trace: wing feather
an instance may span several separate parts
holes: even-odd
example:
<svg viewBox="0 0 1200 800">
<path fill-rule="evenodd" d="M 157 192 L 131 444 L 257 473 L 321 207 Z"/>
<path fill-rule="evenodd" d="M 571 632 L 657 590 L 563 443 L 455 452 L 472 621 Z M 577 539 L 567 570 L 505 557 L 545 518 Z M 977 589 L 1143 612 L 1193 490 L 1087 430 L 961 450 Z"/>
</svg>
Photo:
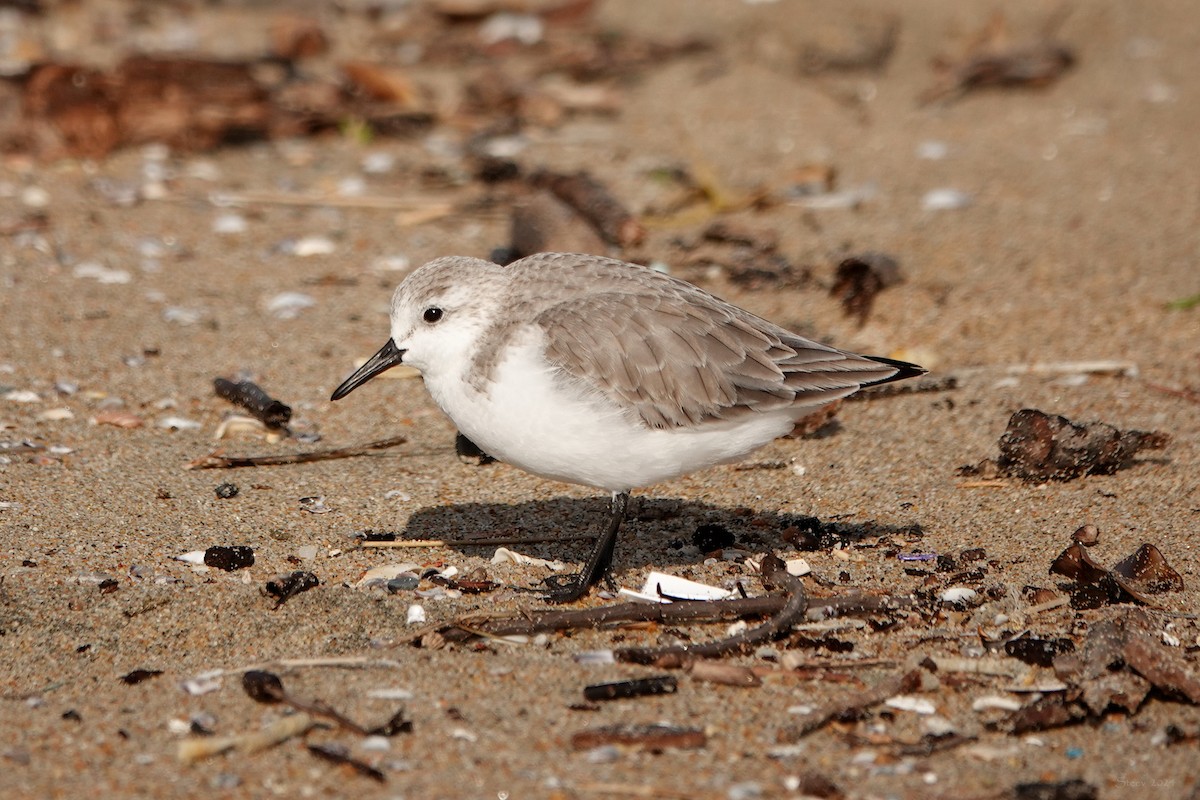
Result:
<svg viewBox="0 0 1200 800">
<path fill-rule="evenodd" d="M 799 417 L 870 384 L 896 378 L 906 367 L 842 351 L 806 339 L 727 303 L 687 283 L 650 271 L 601 258 L 570 262 L 568 256 L 535 256 L 505 268 L 537 269 L 543 282 L 548 268 L 562 275 L 559 294 L 544 301 L 533 320 L 546 337 L 546 358 L 565 373 L 588 384 L 653 428 L 693 427 L 755 413 L 785 409 Z"/>
</svg>

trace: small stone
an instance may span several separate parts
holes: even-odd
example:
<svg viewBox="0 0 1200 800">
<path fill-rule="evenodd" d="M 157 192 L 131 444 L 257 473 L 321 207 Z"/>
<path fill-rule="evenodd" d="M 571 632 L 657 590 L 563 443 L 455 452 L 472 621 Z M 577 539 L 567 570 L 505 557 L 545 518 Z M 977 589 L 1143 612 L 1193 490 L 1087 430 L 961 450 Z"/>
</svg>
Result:
<svg viewBox="0 0 1200 800">
<path fill-rule="evenodd" d="M 1099 530 L 1095 525 L 1089 524 L 1085 524 L 1077 529 L 1072 535 L 1072 540 L 1086 547 L 1092 546 L 1098 543 L 1099 539 Z"/>
<path fill-rule="evenodd" d="M 232 571 L 252 566 L 255 560 L 253 548 L 246 546 L 213 546 L 206 550 L 204 556 L 204 565 L 226 571 Z"/>
<path fill-rule="evenodd" d="M 212 229 L 214 233 L 228 235 L 244 233 L 248 228 L 247 220 L 242 216 L 238 214 L 229 213 L 218 216 L 213 222 Z"/>
<path fill-rule="evenodd" d="M 215 489 L 216 496 L 221 499 L 230 499 L 237 496 L 240 490 L 236 484 L 226 482 L 218 485 Z"/>
<path fill-rule="evenodd" d="M 969 207 L 973 201 L 972 196 L 968 193 L 959 190 L 948 188 L 942 188 L 929 191 L 922 198 L 922 209 L 930 211 L 955 210 Z"/>
<path fill-rule="evenodd" d="M 419 584 L 420 578 L 415 575 L 401 575 L 386 581 L 386 588 L 389 593 L 396 593 L 415 590 Z"/>
</svg>

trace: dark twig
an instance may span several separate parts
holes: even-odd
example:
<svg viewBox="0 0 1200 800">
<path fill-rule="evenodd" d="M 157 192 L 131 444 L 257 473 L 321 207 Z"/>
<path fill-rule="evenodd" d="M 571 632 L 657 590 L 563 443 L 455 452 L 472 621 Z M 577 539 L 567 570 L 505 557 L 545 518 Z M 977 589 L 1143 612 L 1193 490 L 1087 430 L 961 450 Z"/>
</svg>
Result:
<svg viewBox="0 0 1200 800">
<path fill-rule="evenodd" d="M 362 726 L 346 717 L 321 701 L 297 698 L 286 691 L 281 680 L 276 674 L 261 670 L 247 670 L 242 677 L 242 686 L 247 695 L 257 702 L 268 704 L 281 703 L 303 712 L 328 719 L 341 727 L 363 736 L 370 735 L 368 731 Z"/>
<path fill-rule="evenodd" d="M 286 429 L 292 414 L 291 407 L 271 397 L 253 381 L 245 380 L 235 382 L 224 378 L 216 378 L 213 383 L 216 394 L 226 400 L 245 409 L 270 428 L 279 429 Z"/>
<path fill-rule="evenodd" d="M 308 452 L 260 456 L 225 456 L 217 452 L 198 458 L 184 467 L 189 470 L 270 466 L 306 463 L 353 457 L 396 446 L 407 442 L 406 437 L 398 436 L 361 445 Z"/>
<path fill-rule="evenodd" d="M 580 610 L 535 612 L 523 618 L 510 618 L 491 621 L 476 626 L 495 636 L 525 635 L 582 628 L 597 628 L 609 625 L 643 622 L 657 622 L 661 624 L 675 624 L 683 622 L 715 622 L 777 613 L 787 600 L 781 595 L 740 599 L 709 601 L 687 601 L 668 603 L 625 603 Z"/>
<path fill-rule="evenodd" d="M 466 628 L 495 636 L 532 635 L 540 633 L 648 622 L 667 624 L 718 622 L 750 617 L 780 614 L 791 599 L 789 595 L 779 595 L 709 601 L 684 601 L 651 604 L 639 602 L 623 603 L 585 609 L 527 612 L 518 617 L 500 617 L 489 614 L 472 613 L 456 620 L 428 625 L 397 641 L 397 645 L 409 644 L 432 632 L 446 633 L 452 630 Z M 916 604 L 912 596 L 853 594 L 848 596 L 829 597 L 810 602 L 803 617 L 812 620 L 885 613 L 911 608 Z"/>
<path fill-rule="evenodd" d="M 777 741 L 781 743 L 790 743 L 795 742 L 822 727 L 830 721 L 837 718 L 855 716 L 895 695 L 914 691 L 920 684 L 920 673 L 915 669 L 902 675 L 889 679 L 873 689 L 846 699 L 832 703 L 814 711 L 804 722 L 782 728 L 777 735 Z"/>
<path fill-rule="evenodd" d="M 1189 388 L 1179 388 L 1156 383 L 1148 381 L 1144 381 L 1145 385 L 1152 390 L 1156 391 L 1187 400 L 1194 403 L 1200 403 L 1200 391 Z"/>
<path fill-rule="evenodd" d="M 803 619 L 808 607 L 808 598 L 800 579 L 789 574 L 784 563 L 777 556 L 769 555 L 762 561 L 761 576 L 764 582 L 783 586 L 787 593 L 786 601 L 780 610 L 761 625 L 738 634 L 703 644 L 672 646 L 657 648 L 622 648 L 614 651 L 615 660 L 639 663 L 651 663 L 660 658 L 675 656 L 709 658 L 745 650 L 763 642 L 774 640 L 790 631 L 792 627 Z"/>
</svg>

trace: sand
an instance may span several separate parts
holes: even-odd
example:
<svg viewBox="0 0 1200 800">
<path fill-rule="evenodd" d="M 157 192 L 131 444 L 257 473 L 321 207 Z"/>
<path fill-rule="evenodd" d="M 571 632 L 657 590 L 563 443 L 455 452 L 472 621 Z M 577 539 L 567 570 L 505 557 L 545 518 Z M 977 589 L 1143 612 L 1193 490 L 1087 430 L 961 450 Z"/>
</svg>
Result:
<svg viewBox="0 0 1200 800">
<path fill-rule="evenodd" d="M 807 210 L 788 204 L 728 216 L 781 234 L 780 253 L 816 275 L 803 289 L 747 290 L 706 269 L 676 272 L 766 317 L 844 347 L 922 361 L 936 374 L 962 375 L 957 390 L 846 405 L 831 436 L 773 442 L 741 468 L 713 468 L 641 492 L 656 503 L 683 501 L 678 514 L 628 523 L 617 552 L 617 580 L 637 587 L 650 569 L 760 590 L 744 566 L 677 547 L 702 522 L 726 524 L 750 549 L 806 558 L 829 591 L 913 592 L 926 582 L 874 539 L 799 555 L 778 537 L 783 516 L 923 529 L 907 549 L 950 554 L 983 547 L 989 571 L 975 587 L 1005 587 L 1009 601 L 878 631 L 851 628 L 827 634 L 851 651 L 801 650 L 811 661 L 842 665 L 815 678 L 774 673 L 754 690 L 700 683 L 680 673 L 677 693 L 578 709 L 584 685 L 661 673 L 650 667 L 576 664 L 576 653 L 685 635 L 699 641 L 722 635 L 723 625 L 584 632 L 523 644 L 484 641 L 432 650 L 403 645 L 408 607 L 419 602 L 432 622 L 470 612 L 543 608 L 535 596 L 509 590 L 437 600 L 352 587 L 368 568 L 402 562 L 487 572 L 507 586 L 531 586 L 544 568 L 489 564 L 493 547 L 359 550 L 355 535 L 370 529 L 438 539 L 487 532 L 584 534 L 602 524 L 605 498 L 498 465 L 478 467 L 455 458 L 452 429 L 416 380 L 378 380 L 335 405 L 328 393 L 386 339 L 389 292 L 405 273 L 379 264 L 488 253 L 507 242 L 508 206 L 411 225 L 385 210 L 256 204 L 231 210 L 208 202 L 214 191 L 329 192 L 346 176 L 364 176 L 366 195 L 465 200 L 477 186 L 432 190 L 419 182 L 423 170 L 459 164 L 417 140 L 326 138 L 227 147 L 197 156 L 127 148 L 98 163 L 7 156 L 0 167 L 1 208 L 47 200 L 44 245 L 11 234 L 0 240 L 0 385 L 38 400 L 0 399 L 0 440 L 70 449 L 10 455 L 0 469 L 0 789 L 3 797 L 332 796 L 434 798 L 573 797 L 791 797 L 799 775 L 820 772 L 852 797 L 1001 797 L 1023 782 L 1084 779 L 1106 798 L 1190 796 L 1200 772 L 1193 743 L 1163 744 L 1168 724 L 1196 734 L 1200 711 L 1156 696 L 1139 711 L 1022 737 L 989 728 L 973 700 L 1006 692 L 1003 678 L 929 676 L 918 694 L 972 744 L 927 756 L 897 753 L 932 728 L 927 717 L 901 709 L 825 729 L 780 752 L 775 738 L 805 707 L 856 693 L 926 655 L 968 654 L 996 630 L 992 612 L 1023 606 L 1022 586 L 1058 587 L 1047 567 L 1084 522 L 1102 532 L 1092 556 L 1109 566 L 1145 542 L 1155 543 L 1186 582 L 1152 618 L 1195 672 L 1200 571 L 1200 416 L 1196 402 L 1153 388 L 1200 386 L 1200 310 L 1167 307 L 1199 291 L 1200 35 L 1190 3 L 1077 3 L 1056 34 L 1076 50 L 1079 65 L 1045 89 L 977 92 L 948 105 L 918 106 L 936 55 L 957 56 L 993 9 L 987 4 L 599 3 L 601 24 L 656 37 L 699 35 L 716 43 L 713 51 L 655 66 L 620 87 L 622 111 L 532 132 L 520 163 L 592 172 L 638 213 L 664 196 L 647 172 L 678 165 L 708 172 L 733 194 L 780 183 L 806 164 L 834 166 L 839 188 L 874 187 L 860 209 Z M 297 658 L 354 661 L 346 667 L 275 667 L 290 690 L 375 725 L 405 704 L 414 729 L 374 751 L 340 731 L 315 731 L 308 742 L 339 740 L 387 775 L 384 785 L 313 758 L 297 740 L 254 755 L 230 754 L 182 767 L 175 727 L 199 714 L 220 735 L 259 728 L 284 713 L 246 698 L 234 673 L 208 694 L 190 695 L 180 684 L 201 673 Z M 1023 407 L 1172 435 L 1170 446 L 1115 474 L 1061 483 L 966 487 L 956 468 L 992 457 L 1010 414 Z M 212 438 L 229 405 L 213 394 L 211 380 L 245 370 L 292 407 L 320 444 Z M 840 42 L 888 13 L 900 21 L 897 50 L 884 71 L 807 77 L 794 67 L 802 42 Z M 260 46 L 270 7 L 159 9 L 144 26 L 158 34 L 175 22 L 195 32 L 197 50 L 230 57 Z M 864 327 L 844 315 L 825 290 L 843 254 L 879 250 L 898 259 L 906 282 L 882 293 Z M 230 453 L 277 453 L 397 436 L 407 443 L 371 456 L 313 464 L 224 471 L 185 471 L 186 463 L 219 447 Z M 703 750 L 573 751 L 571 734 L 606 724 L 664 722 L 707 731 Z M 632 256 L 680 263 L 709 216 L 655 228 Z M 200 572 L 174 557 L 222 543 L 253 546 L 257 562 L 248 570 Z M 147 163 L 170 168 L 165 197 L 119 207 L 96 188 L 105 181 L 144 185 Z M 1082 638 L 1090 624 L 1114 611 L 1060 608 L 1025 623 L 1036 634 Z M 1009 375 L 1009 366 L 1099 360 L 1136 364 L 1136 375 Z M 263 584 L 297 568 L 315 572 L 322 584 L 276 609 Z M 354 52 L 369 25 L 351 14 L 320 14 L 340 53 Z M 1052 10 L 1039 2 L 1006 5 L 1015 38 L 1034 36 Z M 39 25 L 86 25 L 86 14 L 129 13 L 117 4 L 49 12 Z M 591 545 L 573 541 L 513 548 L 575 564 Z M 74 57 L 107 59 L 134 46 L 136 29 L 88 46 Z M 266 310 L 280 292 L 302 292 L 316 302 L 286 320 Z M 964 208 L 928 211 L 922 197 L 943 188 L 970 196 Z M 146 423 L 133 430 L 92 422 L 117 403 Z M 127 273 L 128 283 L 106 283 L 77 273 L 88 261 Z M 332 252 L 301 257 L 283 244 L 319 236 Z M 395 157 L 390 172 L 363 175 L 360 162 L 371 152 Z M 241 214 L 244 233 L 214 233 L 224 214 Z M 119 679 L 136 668 L 163 672 L 132 687 Z M 778 669 L 767 652 L 728 661 Z M 323 497 L 329 514 L 305 511 L 303 497 Z M 944 159 L 919 158 L 929 142 L 944 143 Z M 199 423 L 181 431 L 160 426 L 168 416 Z M 410 691 L 410 700 L 372 698 L 387 688 Z M 225 481 L 241 490 L 228 500 L 213 491 Z M 892 665 L 854 669 L 855 659 Z"/>
</svg>

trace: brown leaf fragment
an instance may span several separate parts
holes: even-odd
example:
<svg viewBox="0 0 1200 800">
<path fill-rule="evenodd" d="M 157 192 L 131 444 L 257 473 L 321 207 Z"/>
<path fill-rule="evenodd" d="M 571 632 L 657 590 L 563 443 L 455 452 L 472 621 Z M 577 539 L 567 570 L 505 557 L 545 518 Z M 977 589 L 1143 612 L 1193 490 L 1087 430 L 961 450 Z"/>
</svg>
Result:
<svg viewBox="0 0 1200 800">
<path fill-rule="evenodd" d="M 406 109 L 414 109 L 420 106 L 422 99 L 419 92 L 411 80 L 397 70 L 379 64 L 357 60 L 344 62 L 340 66 L 341 71 L 346 80 L 360 93 L 371 100 L 387 103 Z"/>
<path fill-rule="evenodd" d="M 1185 588 L 1182 576 L 1169 565 L 1159 549 L 1150 543 L 1144 543 L 1138 550 L 1112 567 L 1112 572 L 1124 579 L 1135 584 L 1139 590 L 1151 594 L 1175 591 L 1181 591 Z"/>
<path fill-rule="evenodd" d="M 852 42 L 832 45 L 822 42 L 812 42 L 803 48 L 800 59 L 800 71 L 809 75 L 838 72 L 843 73 L 862 71 L 878 72 L 884 69 L 894 53 L 900 28 L 899 18 L 889 15 L 874 29 L 865 25 L 855 26 Z"/>
<path fill-rule="evenodd" d="M 1142 632 L 1129 638 L 1126 642 L 1122 652 L 1126 664 L 1145 678 L 1157 689 L 1164 692 L 1180 695 L 1195 705 L 1200 705 L 1200 679 L 1188 671 L 1188 664 L 1170 648 L 1153 638 L 1147 633 Z"/>
<path fill-rule="evenodd" d="M 1095 562 L 1084 548 L 1079 543 L 1074 543 L 1063 551 L 1050 566 L 1049 570 L 1050 574 L 1058 574 L 1082 584 L 1094 584 L 1109 576 L 1109 571 Z"/>
<path fill-rule="evenodd" d="M 115 109 L 107 94 L 105 76 L 100 72 L 75 65 L 50 63 L 40 66 L 33 71 L 25 85 L 23 104 L 24 115 L 34 128 L 33 148 L 52 157 L 65 153 L 90 158 L 103 157 L 116 147 L 121 137 L 115 117 Z"/>
<path fill-rule="evenodd" d="M 319 585 L 319 578 L 311 572 L 305 571 L 295 571 L 289 574 L 284 575 L 266 583 L 265 592 L 276 599 L 275 611 L 284 604 L 294 597 Z"/>
<path fill-rule="evenodd" d="M 511 254 L 514 260 L 540 252 L 572 252 L 604 255 L 608 248 L 595 229 L 570 206 L 548 191 L 540 190 L 514 206 L 511 219 L 510 238 Z"/>
<path fill-rule="evenodd" d="M 163 670 L 147 669 L 136 669 L 120 677 L 120 680 L 127 685 L 135 685 L 163 674 Z"/>
<path fill-rule="evenodd" d="M 798 795 L 802 797 L 815 797 L 824 800 L 842 800 L 845 796 L 844 791 L 831 779 L 822 773 L 814 771 L 808 771 L 797 776 L 798 784 L 794 791 Z"/>
<path fill-rule="evenodd" d="M 251 62 L 230 62 L 185 58 L 131 56 L 120 64 L 112 75 L 109 94 L 116 111 L 116 123 L 121 135 L 121 144 L 126 146 L 160 141 L 183 151 L 207 150 L 232 139 L 263 138 L 270 122 L 271 109 L 266 88 L 255 79 Z"/>
<path fill-rule="evenodd" d="M 1130 599 L 1152 607 L 1156 605 L 1149 595 L 1170 591 L 1178 591 L 1184 588 L 1182 576 L 1169 566 L 1159 550 L 1148 542 L 1111 570 L 1105 569 L 1093 560 L 1086 549 L 1078 543 L 1073 543 L 1056 558 L 1049 570 L 1051 574 L 1060 574 L 1074 581 L 1071 603 L 1075 609 L 1093 608 L 1112 603 L 1126 602 Z"/>
<path fill-rule="evenodd" d="M 1061 20 L 1061 16 L 1051 19 L 1040 36 L 1015 45 L 1008 40 L 1007 21 L 1002 12 L 997 12 L 980 32 L 966 54 L 958 61 L 939 60 L 935 65 L 940 77 L 920 98 L 922 104 L 943 100 L 947 101 L 959 98 L 971 91 L 990 87 L 1001 88 L 1044 87 L 1056 81 L 1074 65 L 1076 58 L 1073 48 L 1051 37 L 1051 31 Z"/>
<path fill-rule="evenodd" d="M 1082 721 L 1086 716 L 1086 712 L 1079 704 L 1067 701 L 1061 692 L 1047 695 L 1010 715 L 1007 720 L 1007 726 L 1015 736 L 1030 732 L 1054 729 Z"/>
<path fill-rule="evenodd" d="M 587 750 L 606 745 L 618 745 L 656 753 L 670 748 L 681 749 L 700 749 L 707 745 L 707 737 L 703 730 L 696 728 L 686 728 L 663 724 L 617 724 L 583 730 L 571 735 L 571 745 L 574 750 Z"/>
<path fill-rule="evenodd" d="M 1023 636 L 1005 643 L 1004 648 L 1007 654 L 1027 664 L 1044 667 L 1050 667 L 1057 656 L 1074 650 L 1074 643 L 1068 638 L 1044 638 Z"/>
<path fill-rule="evenodd" d="M 530 176 L 530 184 L 536 188 L 548 190 L 586 219 L 605 240 L 620 247 L 627 247 L 639 244 L 645 236 L 645 230 L 641 224 L 608 189 L 604 184 L 585 171 L 569 174 L 541 170 Z"/>
<path fill-rule="evenodd" d="M 328 50 L 329 40 L 319 22 L 311 17 L 287 14 L 279 17 L 273 21 L 270 27 L 270 35 L 271 51 L 273 55 L 286 61 L 294 61 L 321 55 Z"/>
<path fill-rule="evenodd" d="M 1133 610 L 1093 624 L 1081 653 L 1063 655 L 1054 660 L 1054 669 L 1059 678 L 1073 684 L 1079 689 L 1082 702 L 1093 715 L 1099 715 L 1112 704 L 1133 713 L 1138 709 L 1151 689 L 1183 697 L 1193 704 L 1200 704 L 1200 680 L 1190 672 L 1185 661 L 1156 637 L 1151 619 L 1142 610 Z"/>
<path fill-rule="evenodd" d="M 1031 482 L 1054 480 L 1067 481 L 1089 474 L 1111 474 L 1128 465 L 1139 451 L 1146 449 L 1160 449 L 1166 446 L 1171 438 L 1162 432 L 1124 431 L 1102 422 L 1076 424 L 1064 417 L 1032 409 L 1022 409 L 1011 416 L 1005 433 L 999 439 L 1000 454 L 998 464 L 1001 472 Z"/>
<path fill-rule="evenodd" d="M 857 317 L 860 325 L 865 324 L 878 295 L 882 290 L 903 282 L 898 262 L 888 254 L 877 252 L 868 252 L 847 258 L 838 265 L 830 295 L 840 301 L 846 316 Z"/>
</svg>

